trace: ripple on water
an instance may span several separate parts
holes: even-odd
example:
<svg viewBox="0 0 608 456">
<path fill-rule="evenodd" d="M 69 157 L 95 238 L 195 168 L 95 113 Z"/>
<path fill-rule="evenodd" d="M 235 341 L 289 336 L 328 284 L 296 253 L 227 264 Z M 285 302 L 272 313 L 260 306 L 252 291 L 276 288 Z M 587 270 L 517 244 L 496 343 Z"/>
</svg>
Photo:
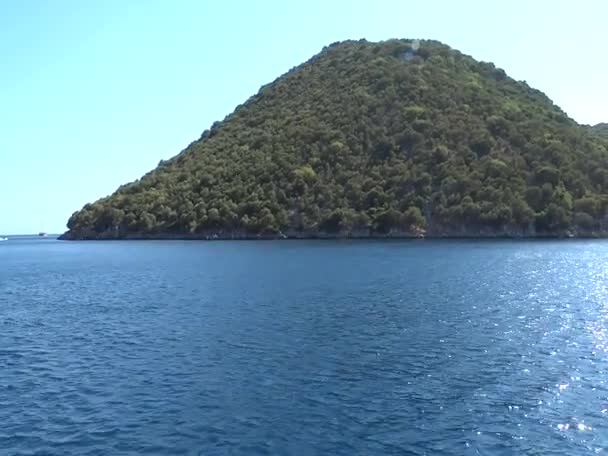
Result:
<svg viewBox="0 0 608 456">
<path fill-rule="evenodd" d="M 68 243 L 18 244 L 2 249 L 0 276 L 0 454 L 124 455 L 225 454 L 490 454 L 591 454 L 608 449 L 608 390 L 605 379 L 608 369 L 608 306 L 604 259 L 608 244 L 597 242 L 352 242 L 184 243 L 176 242 Z"/>
</svg>

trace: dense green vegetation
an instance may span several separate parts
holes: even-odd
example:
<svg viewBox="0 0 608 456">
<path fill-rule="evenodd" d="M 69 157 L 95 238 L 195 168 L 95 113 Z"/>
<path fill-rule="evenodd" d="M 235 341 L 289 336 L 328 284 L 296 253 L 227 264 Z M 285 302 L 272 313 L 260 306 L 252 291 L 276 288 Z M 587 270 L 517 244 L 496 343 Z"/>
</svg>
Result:
<svg viewBox="0 0 608 456">
<path fill-rule="evenodd" d="M 601 123 L 591 127 L 591 131 L 595 134 L 603 138 L 608 139 L 608 123 Z"/>
<path fill-rule="evenodd" d="M 516 82 L 492 64 L 479 62 L 436 41 L 391 40 L 377 44 L 361 40 L 334 44 L 266 86 L 221 122 L 216 122 L 185 150 L 136 182 L 121 186 L 113 195 L 88 205 L 69 218 L 67 238 L 155 237 L 229 237 L 337 235 L 344 236 L 397 235 L 462 236 L 599 234 L 608 228 L 608 142 L 568 117 L 542 93 L 523 82 Z"/>
</svg>

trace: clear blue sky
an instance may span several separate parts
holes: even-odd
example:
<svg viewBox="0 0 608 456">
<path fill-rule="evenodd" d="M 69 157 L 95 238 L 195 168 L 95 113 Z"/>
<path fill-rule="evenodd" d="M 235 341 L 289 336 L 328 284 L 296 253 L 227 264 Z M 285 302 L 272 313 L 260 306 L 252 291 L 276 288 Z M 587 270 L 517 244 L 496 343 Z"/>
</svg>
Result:
<svg viewBox="0 0 608 456">
<path fill-rule="evenodd" d="M 68 217 L 85 203 L 112 193 L 119 185 L 135 179 L 184 148 L 214 121 L 222 118 L 262 86 L 321 50 L 324 45 L 343 39 L 436 38 L 480 60 L 492 61 L 511 75 L 543 91 L 577 121 L 592 124 L 608 120 L 608 61 L 606 57 L 608 4 L 605 0 L 492 2 L 488 1 L 329 0 L 285 1 L 112 0 L 94 1 L 68 0 L 0 0 L 0 233 L 63 232 Z"/>
</svg>

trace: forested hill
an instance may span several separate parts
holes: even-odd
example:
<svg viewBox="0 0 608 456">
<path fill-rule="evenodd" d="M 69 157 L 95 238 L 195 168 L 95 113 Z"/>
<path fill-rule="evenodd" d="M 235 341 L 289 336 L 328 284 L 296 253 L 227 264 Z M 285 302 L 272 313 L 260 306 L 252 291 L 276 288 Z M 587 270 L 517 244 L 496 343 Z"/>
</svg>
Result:
<svg viewBox="0 0 608 456">
<path fill-rule="evenodd" d="M 601 123 L 592 127 L 592 131 L 596 134 L 604 138 L 608 139 L 608 123 Z"/>
<path fill-rule="evenodd" d="M 114 194 L 87 205 L 70 218 L 64 239 L 127 238 L 207 238 L 353 236 L 476 236 L 601 235 L 608 227 L 608 141 L 572 120 L 543 93 L 513 79 L 490 63 L 483 63 L 435 41 L 390 40 L 376 44 L 364 40 L 335 43 L 263 88 L 222 121 L 215 123 L 185 150 L 133 183 L 122 186 Z"/>
</svg>

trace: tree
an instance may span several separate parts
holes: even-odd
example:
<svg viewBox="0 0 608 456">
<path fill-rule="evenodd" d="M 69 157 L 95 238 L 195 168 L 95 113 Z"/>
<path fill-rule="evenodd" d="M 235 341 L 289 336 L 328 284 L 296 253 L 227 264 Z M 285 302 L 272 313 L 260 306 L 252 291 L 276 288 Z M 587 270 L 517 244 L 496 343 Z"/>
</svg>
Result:
<svg viewBox="0 0 608 456">
<path fill-rule="evenodd" d="M 412 206 L 407 209 L 403 214 L 402 221 L 403 226 L 409 231 L 413 231 L 417 228 L 424 228 L 426 224 L 425 219 L 421 211 L 418 207 Z"/>
</svg>

